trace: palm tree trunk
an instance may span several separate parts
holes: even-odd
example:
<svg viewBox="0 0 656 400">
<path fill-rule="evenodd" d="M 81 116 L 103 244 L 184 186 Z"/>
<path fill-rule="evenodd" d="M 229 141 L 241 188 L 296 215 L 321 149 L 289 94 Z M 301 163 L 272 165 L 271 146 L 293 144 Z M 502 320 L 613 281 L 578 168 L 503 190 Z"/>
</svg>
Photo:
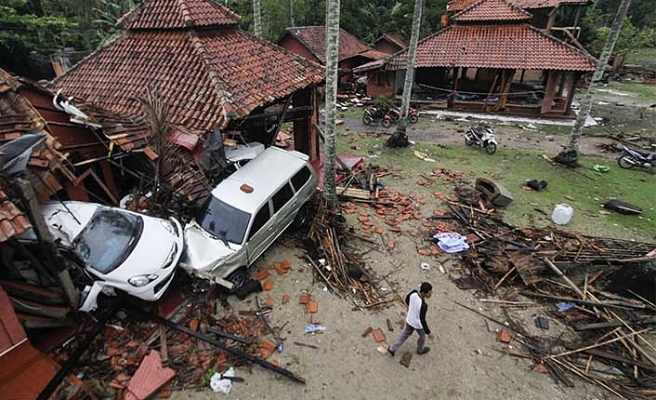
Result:
<svg viewBox="0 0 656 400">
<path fill-rule="evenodd" d="M 407 118 L 410 105 L 411 95 L 415 72 L 415 63 L 419 32 L 421 23 L 424 0 L 415 0 L 411 37 L 408 51 L 407 66 L 402 97 L 401 116 L 395 134 L 391 136 L 387 143 L 391 147 L 406 147 L 409 143 L 406 133 L 407 123 Z"/>
<path fill-rule="evenodd" d="M 294 17 L 294 12 L 293 1 L 295 0 L 289 0 L 289 4 L 290 22 L 290 27 L 294 27 L 295 26 Z"/>
<path fill-rule="evenodd" d="M 592 79 L 581 102 L 581 108 L 565 149 L 555 159 L 556 161 L 573 166 L 577 165 L 580 142 L 580 138 L 583 132 L 584 125 L 591 111 L 593 98 L 597 87 L 602 78 L 612 52 L 619 35 L 625 17 L 630 4 L 631 0 L 622 0 L 619 6 L 611 27 L 611 31 L 608 37 L 600 57 L 598 60 Z"/>
<path fill-rule="evenodd" d="M 336 184 L 335 180 L 336 140 L 336 128 L 335 124 L 338 77 L 339 22 L 340 18 L 340 0 L 326 0 L 326 72 L 325 117 L 326 126 L 325 135 L 324 189 L 324 197 L 330 209 L 336 208 L 337 204 Z"/>
<path fill-rule="evenodd" d="M 256 36 L 261 37 L 262 35 L 261 17 L 261 13 L 260 0 L 253 0 L 254 25 L 254 32 Z"/>
</svg>

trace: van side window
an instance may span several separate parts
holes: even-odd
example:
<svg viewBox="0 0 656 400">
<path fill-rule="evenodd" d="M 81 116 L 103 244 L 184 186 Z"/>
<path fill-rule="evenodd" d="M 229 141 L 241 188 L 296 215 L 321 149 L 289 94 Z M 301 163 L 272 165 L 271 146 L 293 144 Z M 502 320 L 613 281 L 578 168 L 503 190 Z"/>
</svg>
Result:
<svg viewBox="0 0 656 400">
<path fill-rule="evenodd" d="M 253 237 L 265 224 L 269 221 L 270 217 L 269 203 L 267 201 L 257 213 L 254 219 L 253 225 L 249 234 L 249 239 Z"/>
<path fill-rule="evenodd" d="M 305 166 L 293 176 L 291 180 L 293 186 L 296 191 L 298 191 L 306 184 L 309 179 L 311 175 L 311 173 L 308 167 L 306 166 Z"/>
<path fill-rule="evenodd" d="M 282 187 L 280 188 L 276 194 L 272 197 L 274 209 L 274 213 L 277 213 L 293 196 L 293 191 L 288 182 Z"/>
</svg>

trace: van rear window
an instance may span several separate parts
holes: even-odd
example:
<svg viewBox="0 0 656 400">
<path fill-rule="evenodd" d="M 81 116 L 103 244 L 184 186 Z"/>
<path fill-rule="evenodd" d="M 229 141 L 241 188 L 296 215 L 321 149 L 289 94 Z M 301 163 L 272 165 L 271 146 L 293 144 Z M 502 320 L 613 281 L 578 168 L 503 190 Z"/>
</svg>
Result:
<svg viewBox="0 0 656 400">
<path fill-rule="evenodd" d="M 238 244 L 242 244 L 250 219 L 251 215 L 225 203 L 212 196 L 203 208 L 200 209 L 196 219 L 203 229 L 222 240 L 224 239 L 231 243 Z"/>
<path fill-rule="evenodd" d="M 295 191 L 299 191 L 305 184 L 309 179 L 311 175 L 311 173 L 308 167 L 304 166 L 303 168 L 292 177 L 291 181 Z"/>
</svg>

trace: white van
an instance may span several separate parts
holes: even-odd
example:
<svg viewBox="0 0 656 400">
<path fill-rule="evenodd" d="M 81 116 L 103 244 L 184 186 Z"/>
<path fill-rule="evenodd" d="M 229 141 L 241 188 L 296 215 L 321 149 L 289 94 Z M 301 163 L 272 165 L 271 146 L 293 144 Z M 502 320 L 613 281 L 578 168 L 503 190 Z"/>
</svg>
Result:
<svg viewBox="0 0 656 400">
<path fill-rule="evenodd" d="M 309 157 L 299 152 L 270 147 L 216 186 L 207 202 L 199 211 L 194 219 L 185 226 L 186 253 L 181 263 L 184 268 L 233 290 L 241 286 L 247 279 L 247 268 L 293 223 L 301 225 L 307 214 L 307 204 L 316 192 L 317 174 L 308 162 Z"/>
</svg>

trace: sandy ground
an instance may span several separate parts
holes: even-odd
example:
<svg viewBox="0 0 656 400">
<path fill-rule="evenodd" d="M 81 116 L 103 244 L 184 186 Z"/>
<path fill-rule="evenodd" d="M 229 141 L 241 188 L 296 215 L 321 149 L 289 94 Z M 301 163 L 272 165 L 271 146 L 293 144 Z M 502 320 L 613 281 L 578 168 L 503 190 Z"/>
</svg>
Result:
<svg viewBox="0 0 656 400">
<path fill-rule="evenodd" d="M 428 323 L 437 338 L 426 343 L 432 348 L 427 355 L 414 354 L 416 335 L 411 337 L 393 357 L 378 352 L 376 347 L 390 345 L 400 331 L 405 309 L 401 301 L 394 301 L 390 307 L 377 310 L 356 310 L 352 302 L 328 291 L 323 283 L 315 280 L 313 271 L 302 258 L 302 249 L 281 244 L 290 241 L 280 240 L 257 261 L 255 268 L 288 259 L 292 264 L 292 270 L 286 275 L 275 275 L 273 291 L 260 293 L 260 298 L 272 297 L 276 300 L 270 322 L 276 327 L 282 327 L 281 336 L 285 338 L 284 350 L 271 356 L 269 360 L 278 360 L 285 368 L 307 379 L 307 384 L 300 384 L 258 366 L 237 368 L 236 375 L 245 378 L 244 383 L 234 383 L 228 395 L 213 392 L 208 388 L 176 392 L 171 398 L 176 400 L 229 399 L 450 399 L 484 400 L 515 399 L 589 400 L 615 398 L 609 393 L 575 379 L 576 388 L 566 388 L 554 382 L 548 374 L 537 372 L 532 361 L 503 354 L 493 349 L 509 348 L 496 340 L 498 325 L 454 303 L 461 303 L 499 320 L 504 319 L 500 308 L 482 301 L 472 292 L 458 289 L 449 278 L 457 275 L 458 262 L 457 255 L 420 256 L 416 247 L 423 239 L 420 221 L 403 222 L 401 235 L 382 234 L 374 244 L 362 241 L 351 242 L 352 247 L 362 254 L 367 267 L 380 279 L 379 286 L 385 288 L 389 298 L 400 298 L 423 281 L 431 282 L 435 289 L 429 302 Z M 541 149 L 556 155 L 564 143 L 563 137 L 549 138 L 539 131 L 512 124 L 500 125 L 499 145 L 521 149 Z M 431 141 L 446 145 L 462 141 L 462 127 L 457 124 L 431 124 L 424 120 L 409 129 L 410 140 Z M 583 136 L 580 150 L 584 154 L 599 154 L 598 143 L 609 143 L 608 139 Z M 319 312 L 310 316 L 298 302 L 299 295 L 306 290 L 319 304 Z M 376 343 L 371 335 L 363 338 L 362 333 L 369 327 L 381 328 L 388 339 L 383 343 Z M 243 302 L 232 296 L 228 300 L 235 309 L 254 307 L 253 295 Z M 346 120 L 346 126 L 355 131 L 373 130 L 354 117 Z M 531 325 L 534 317 L 541 314 L 539 308 L 528 308 L 523 311 L 524 325 Z M 304 329 L 311 321 L 322 325 L 327 329 L 320 334 L 304 334 Z M 409 369 L 399 364 L 400 355 L 405 351 L 411 351 L 413 356 Z M 400 182 L 384 182 L 407 194 Z M 384 243 L 391 238 L 396 242 L 396 247 L 390 251 Z M 432 214 L 431 206 L 425 205 L 421 212 L 426 216 Z M 283 305 L 280 300 L 285 293 L 291 296 L 291 301 Z M 297 346 L 294 342 L 314 345 L 319 349 Z M 391 319 L 394 331 L 388 331 L 387 319 Z M 420 269 L 420 263 L 429 263 L 430 269 Z M 555 335 L 554 330 L 544 332 L 546 336 Z M 520 346 L 516 341 L 509 344 L 515 349 Z M 373 216 L 371 209 L 361 206 Z M 381 127 L 373 128 L 384 133 Z M 440 271 L 441 264 L 446 273 Z"/>
</svg>

